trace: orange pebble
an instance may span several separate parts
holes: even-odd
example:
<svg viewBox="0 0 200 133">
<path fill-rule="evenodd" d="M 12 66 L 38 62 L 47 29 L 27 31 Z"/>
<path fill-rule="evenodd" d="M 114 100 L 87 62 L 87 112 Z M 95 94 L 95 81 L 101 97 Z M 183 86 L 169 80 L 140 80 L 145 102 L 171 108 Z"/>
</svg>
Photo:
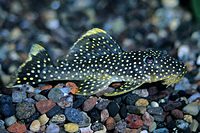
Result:
<svg viewBox="0 0 200 133">
<path fill-rule="evenodd" d="M 43 91 L 44 90 L 45 90 L 53 88 L 52 87 L 52 85 L 46 85 L 48 86 L 44 86 L 39 89 Z"/>
<path fill-rule="evenodd" d="M 76 84 L 72 82 L 67 82 L 66 85 L 66 87 L 68 87 L 72 90 L 70 91 L 72 94 L 76 94 L 78 92 L 78 88 Z"/>
</svg>

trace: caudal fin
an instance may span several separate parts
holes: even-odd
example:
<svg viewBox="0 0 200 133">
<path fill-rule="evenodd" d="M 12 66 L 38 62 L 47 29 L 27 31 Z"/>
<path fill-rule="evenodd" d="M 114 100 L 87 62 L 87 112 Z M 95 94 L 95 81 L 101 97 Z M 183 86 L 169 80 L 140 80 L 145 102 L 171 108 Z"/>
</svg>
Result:
<svg viewBox="0 0 200 133">
<path fill-rule="evenodd" d="M 18 69 L 13 75 L 11 79 L 11 83 L 8 84 L 7 87 L 11 87 L 11 86 L 19 84 L 36 84 L 40 82 L 44 82 L 45 81 L 43 77 L 40 76 L 43 69 L 50 66 L 52 67 L 54 66 L 53 63 L 50 58 L 45 49 L 41 46 L 37 44 L 35 44 L 32 46 L 27 59 Z"/>
</svg>

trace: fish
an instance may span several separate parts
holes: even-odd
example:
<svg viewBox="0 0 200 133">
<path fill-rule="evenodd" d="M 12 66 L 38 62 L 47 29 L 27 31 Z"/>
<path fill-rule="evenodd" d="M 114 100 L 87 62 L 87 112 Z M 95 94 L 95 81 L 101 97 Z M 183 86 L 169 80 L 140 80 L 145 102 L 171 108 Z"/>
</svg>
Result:
<svg viewBox="0 0 200 133">
<path fill-rule="evenodd" d="M 52 81 L 79 81 L 77 85 L 78 89 L 76 95 L 90 96 L 102 91 L 108 88 L 111 83 L 116 82 L 124 82 L 124 84 L 117 88 L 112 92 L 104 93 L 105 96 L 114 96 L 123 94 L 131 91 L 137 88 L 146 83 L 150 83 L 154 82 L 161 81 L 163 85 L 169 86 L 179 81 L 187 72 L 187 68 L 183 62 L 168 55 L 166 51 L 161 51 L 153 49 L 147 49 L 143 51 L 127 51 L 123 50 L 121 46 L 116 42 L 116 40 L 105 31 L 101 29 L 97 28 L 93 28 L 81 36 L 73 45 L 70 49 L 68 53 L 63 60 L 59 60 L 55 63 L 54 63 L 45 49 L 41 45 L 37 44 L 33 44 L 28 55 L 27 59 L 16 71 L 12 77 L 12 81 L 10 85 L 28 84 L 31 85 Z"/>
</svg>

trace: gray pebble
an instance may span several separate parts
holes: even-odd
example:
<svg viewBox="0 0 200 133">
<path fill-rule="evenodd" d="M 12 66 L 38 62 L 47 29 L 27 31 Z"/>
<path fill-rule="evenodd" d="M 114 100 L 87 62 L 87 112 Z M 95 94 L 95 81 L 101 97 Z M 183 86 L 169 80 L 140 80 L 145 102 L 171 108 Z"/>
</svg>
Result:
<svg viewBox="0 0 200 133">
<path fill-rule="evenodd" d="M 12 101 L 15 103 L 22 102 L 23 96 L 21 92 L 19 91 L 14 91 L 12 94 Z"/>
<path fill-rule="evenodd" d="M 160 107 L 149 107 L 148 109 L 147 107 L 147 112 L 152 115 L 162 115 L 163 111 L 164 110 Z"/>
<path fill-rule="evenodd" d="M 187 128 L 189 125 L 190 124 L 183 120 L 177 120 L 176 122 L 177 128 L 182 129 L 182 130 Z"/>
<path fill-rule="evenodd" d="M 6 127 L 7 125 L 8 127 L 15 123 L 17 120 L 15 116 L 14 115 L 10 117 L 7 117 L 5 120 Z"/>
<path fill-rule="evenodd" d="M 166 128 L 161 128 L 154 130 L 153 133 L 169 133 L 168 129 Z"/>
<path fill-rule="evenodd" d="M 64 93 L 58 88 L 52 88 L 49 93 L 48 96 L 48 98 L 52 100 L 53 102 L 57 103 L 64 95 Z"/>
<path fill-rule="evenodd" d="M 5 122 L 4 121 L 0 119 L 0 128 L 5 128 L 4 124 Z"/>
<path fill-rule="evenodd" d="M 82 112 L 81 113 L 83 118 L 78 124 L 78 125 L 80 128 L 89 126 L 91 121 L 90 117 L 86 114 L 88 113 Z"/>
<path fill-rule="evenodd" d="M 46 97 L 40 94 L 36 94 L 34 97 L 35 100 L 39 101 L 48 100 Z"/>
<path fill-rule="evenodd" d="M 59 133 L 60 129 L 58 125 L 54 124 L 50 124 L 46 129 L 46 133 Z"/>
<path fill-rule="evenodd" d="M 65 113 L 65 117 L 66 115 L 67 120 L 73 123 L 78 123 L 83 120 L 83 116 L 82 116 L 81 112 L 76 109 L 72 108 L 66 108 Z"/>
</svg>

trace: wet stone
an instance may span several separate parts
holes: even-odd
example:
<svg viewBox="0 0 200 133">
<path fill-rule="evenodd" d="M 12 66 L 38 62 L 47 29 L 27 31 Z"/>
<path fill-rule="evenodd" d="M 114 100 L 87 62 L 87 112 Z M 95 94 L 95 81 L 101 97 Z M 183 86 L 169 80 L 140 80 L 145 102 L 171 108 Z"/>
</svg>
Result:
<svg viewBox="0 0 200 133">
<path fill-rule="evenodd" d="M 125 120 L 128 124 L 127 127 L 132 128 L 139 128 L 143 126 L 143 122 L 140 117 L 140 116 L 133 114 L 128 115 L 125 119 Z"/>
<path fill-rule="evenodd" d="M 163 111 L 164 110 L 160 107 L 149 107 L 148 109 L 147 107 L 147 112 L 152 115 L 162 115 Z"/>
<path fill-rule="evenodd" d="M 144 114 L 146 111 L 146 107 L 144 106 L 136 106 L 132 105 L 128 105 L 126 106 L 127 112 L 137 114 Z"/>
<path fill-rule="evenodd" d="M 42 126 L 46 124 L 49 120 L 49 119 L 46 114 L 44 114 L 40 116 L 38 120 L 40 121 L 41 125 Z"/>
<path fill-rule="evenodd" d="M 104 128 L 102 123 L 94 123 L 91 127 L 91 128 L 94 132 L 97 131 L 105 129 Z"/>
<path fill-rule="evenodd" d="M 59 133 L 60 129 L 58 125 L 54 124 L 50 124 L 46 129 L 46 133 Z"/>
<path fill-rule="evenodd" d="M 176 122 L 173 120 L 169 122 L 166 127 L 169 129 L 172 129 L 176 127 Z"/>
<path fill-rule="evenodd" d="M 136 101 L 135 106 L 145 106 L 149 105 L 149 102 L 145 99 L 141 98 Z"/>
<path fill-rule="evenodd" d="M 9 132 L 22 133 L 26 131 L 26 126 L 24 124 L 20 124 L 16 122 L 16 123 L 13 124 L 9 127 L 7 129 Z"/>
<path fill-rule="evenodd" d="M 168 102 L 165 106 L 164 104 L 163 108 L 165 111 L 170 111 L 179 107 L 182 105 L 181 102 L 177 101 L 172 101 Z"/>
<path fill-rule="evenodd" d="M 168 129 L 166 128 L 161 128 L 154 130 L 153 133 L 169 133 Z"/>
<path fill-rule="evenodd" d="M 93 133 L 93 131 L 91 129 L 91 123 L 88 127 L 80 128 L 79 128 L 81 132 L 82 133 Z"/>
<path fill-rule="evenodd" d="M 16 109 L 16 114 L 17 118 L 22 119 L 26 119 L 30 117 L 34 114 L 36 110 L 34 104 L 26 102 L 22 102 L 22 103 L 17 104 Z"/>
<path fill-rule="evenodd" d="M 13 104 L 11 103 L 4 103 L 0 105 L 0 113 L 5 117 L 9 117 L 15 114 L 15 108 Z"/>
<path fill-rule="evenodd" d="M 51 120 L 50 119 L 50 123 L 59 124 L 64 123 L 66 119 L 66 118 L 64 114 L 61 114 L 53 116 Z"/>
<path fill-rule="evenodd" d="M 179 130 L 184 131 L 188 131 L 189 127 L 189 123 L 188 123 L 183 120 L 176 120 L 176 125 Z"/>
<path fill-rule="evenodd" d="M 16 91 L 12 93 L 12 101 L 15 103 L 22 102 L 23 96 L 21 92 L 20 91 Z"/>
<path fill-rule="evenodd" d="M 136 101 L 140 98 L 140 96 L 136 94 L 132 94 L 127 96 L 125 101 L 127 105 L 134 105 Z"/>
<path fill-rule="evenodd" d="M 8 95 L 2 95 L 0 98 L 0 105 L 4 103 L 12 103 L 12 97 L 11 97 Z"/>
<path fill-rule="evenodd" d="M 200 109 L 200 107 L 199 103 L 195 102 L 193 102 L 187 105 L 182 109 L 183 113 L 186 113 L 194 116 L 198 114 Z"/>
<path fill-rule="evenodd" d="M 114 102 L 110 102 L 107 108 L 111 117 L 114 117 L 119 111 L 119 105 L 118 107 L 117 103 Z"/>
<path fill-rule="evenodd" d="M 120 107 L 119 113 L 122 119 L 123 119 L 127 117 L 127 112 L 125 103 L 124 105 L 123 103 Z"/>
<path fill-rule="evenodd" d="M 34 97 L 35 100 L 39 101 L 48 100 L 46 97 L 40 94 L 36 94 Z"/>
<path fill-rule="evenodd" d="M 95 108 L 99 109 L 97 110 L 102 110 L 106 108 L 110 102 L 109 100 L 105 99 L 102 100 L 94 106 L 96 107 Z"/>
<path fill-rule="evenodd" d="M 94 108 L 95 105 L 97 101 L 97 97 L 93 97 L 88 99 L 83 103 L 83 111 L 87 111 L 85 112 L 89 111 Z"/>
<path fill-rule="evenodd" d="M 29 130 L 30 128 L 30 131 L 34 132 L 38 132 L 40 129 L 40 125 L 41 127 L 39 120 L 34 120 L 31 124 Z"/>
<path fill-rule="evenodd" d="M 42 100 L 44 101 L 40 101 L 36 103 L 36 107 L 38 111 L 42 114 L 45 114 L 47 112 L 56 105 L 52 100 Z"/>
<path fill-rule="evenodd" d="M 107 109 L 105 109 L 101 111 L 101 122 L 105 122 L 109 116 L 109 113 Z"/>
<path fill-rule="evenodd" d="M 193 121 L 192 115 L 184 115 L 184 120 L 189 123 L 192 123 Z M 198 118 L 198 117 L 197 116 L 197 118 Z"/>
<path fill-rule="evenodd" d="M 199 125 L 198 121 L 194 119 L 192 123 L 189 125 L 190 129 L 192 132 L 196 132 L 197 129 Z"/>
<path fill-rule="evenodd" d="M 0 128 L 0 133 L 9 133 L 6 129 Z"/>
<path fill-rule="evenodd" d="M 87 98 L 82 96 L 77 96 L 75 101 L 73 103 L 73 108 L 77 108 L 81 106 L 85 101 L 86 99 L 87 101 Z"/>
<path fill-rule="evenodd" d="M 55 115 L 61 110 L 60 106 L 56 105 L 54 107 L 49 110 L 46 114 L 49 118 L 53 117 Z"/>
<path fill-rule="evenodd" d="M 119 116 L 119 112 L 115 117 L 113 117 L 116 123 L 117 122 L 121 120 L 120 114 Z"/>
<path fill-rule="evenodd" d="M 64 95 L 64 93 L 58 88 L 52 88 L 49 93 L 48 96 L 49 100 L 50 99 L 55 103 L 57 103 Z"/>
<path fill-rule="evenodd" d="M 142 117 L 143 123 L 145 126 L 149 126 L 153 123 L 151 122 L 154 122 L 154 117 L 152 116 L 147 112 L 146 111 Z"/>
<path fill-rule="evenodd" d="M 114 103 L 115 101 L 119 106 L 121 104 L 122 100 L 122 98 L 120 97 L 118 97 L 114 99 Z"/>
<path fill-rule="evenodd" d="M 123 133 L 126 128 L 127 124 L 127 123 L 121 120 L 122 121 L 117 122 L 115 126 L 115 130 L 116 130 L 121 133 Z"/>
<path fill-rule="evenodd" d="M 10 117 L 8 117 L 4 120 L 7 127 L 8 126 L 9 127 L 10 126 L 16 122 L 17 120 L 15 116 L 14 115 Z"/>
<path fill-rule="evenodd" d="M 153 132 L 157 127 L 156 122 L 153 122 L 149 127 L 149 132 Z"/>
<path fill-rule="evenodd" d="M 78 123 L 83 120 L 83 117 L 81 113 L 79 113 L 81 112 L 76 109 L 72 108 L 66 108 L 65 111 L 65 115 L 68 121 L 72 122 L 73 123 Z"/>
<path fill-rule="evenodd" d="M 115 128 L 116 123 L 114 119 L 111 117 L 109 117 L 106 121 L 106 126 L 107 130 L 111 130 Z"/>
<path fill-rule="evenodd" d="M 92 122 L 94 122 L 101 119 L 100 114 L 100 112 L 96 109 L 95 108 L 93 109 L 92 110 L 88 112 L 89 117 L 90 115 L 91 121 Z"/>
<path fill-rule="evenodd" d="M 87 113 L 83 112 L 81 112 L 81 114 L 83 118 L 78 124 L 80 128 L 82 127 L 86 127 L 90 125 L 91 120 L 89 116 L 88 117 Z"/>
<path fill-rule="evenodd" d="M 164 121 L 165 117 L 162 115 L 153 115 L 154 119 L 154 121 L 156 121 L 160 122 Z"/>
<path fill-rule="evenodd" d="M 175 118 L 178 119 L 182 119 L 183 118 L 183 114 L 182 111 L 178 110 L 179 109 L 175 109 L 171 111 L 171 115 Z"/>
<path fill-rule="evenodd" d="M 68 95 L 63 97 L 56 103 L 63 109 L 67 108 L 71 108 L 73 105 L 73 96 L 72 95 Z"/>
<path fill-rule="evenodd" d="M 4 121 L 0 119 L 0 129 L 3 128 L 5 128 L 4 124 L 6 123 Z"/>
<path fill-rule="evenodd" d="M 28 118 L 27 118 L 23 120 L 27 123 L 29 123 L 33 121 L 39 117 L 40 115 L 40 113 L 38 112 L 36 112 Z"/>
<path fill-rule="evenodd" d="M 78 131 L 79 129 L 78 125 L 74 123 L 66 123 L 68 124 L 64 124 L 64 130 L 67 132 L 73 133 Z"/>
</svg>

